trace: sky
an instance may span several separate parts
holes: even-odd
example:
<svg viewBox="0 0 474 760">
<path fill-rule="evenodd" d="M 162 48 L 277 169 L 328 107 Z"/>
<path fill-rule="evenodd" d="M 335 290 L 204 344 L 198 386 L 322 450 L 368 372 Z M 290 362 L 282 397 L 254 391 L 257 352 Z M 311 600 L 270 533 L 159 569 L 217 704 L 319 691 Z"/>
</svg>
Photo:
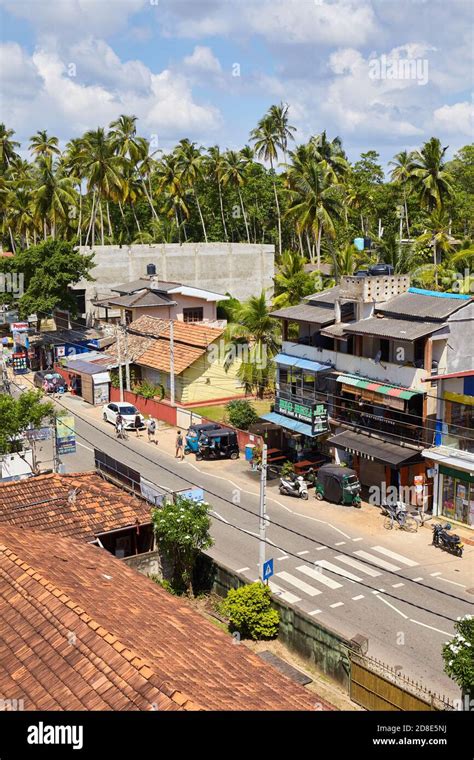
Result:
<svg viewBox="0 0 474 760">
<path fill-rule="evenodd" d="M 296 142 L 302 142 L 325 129 L 330 139 L 339 134 L 350 159 L 356 161 L 362 151 L 377 149 L 384 167 L 398 151 L 415 149 L 435 134 L 452 154 L 474 138 L 472 113 L 474 1 L 463 0 L 0 0 L 0 117 L 26 147 L 30 136 L 41 128 L 60 137 L 61 145 L 88 129 L 107 125 L 121 113 L 137 115 L 140 134 L 151 140 L 153 148 L 168 150 L 185 136 L 201 145 L 237 149 L 249 142 L 249 133 L 272 103 L 288 102 L 290 123 L 297 127 Z"/>
</svg>

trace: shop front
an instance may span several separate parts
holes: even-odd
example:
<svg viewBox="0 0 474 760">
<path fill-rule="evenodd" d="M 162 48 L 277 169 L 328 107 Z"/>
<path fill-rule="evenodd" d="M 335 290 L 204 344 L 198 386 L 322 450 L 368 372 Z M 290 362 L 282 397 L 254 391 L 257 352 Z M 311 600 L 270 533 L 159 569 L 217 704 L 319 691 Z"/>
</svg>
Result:
<svg viewBox="0 0 474 760">
<path fill-rule="evenodd" d="M 57 366 L 56 369 L 66 380 L 73 393 L 82 397 L 84 400 L 93 405 L 101 405 L 109 403 L 110 399 L 110 390 L 111 380 L 109 372 L 105 370 L 103 365 L 96 364 L 78 359 L 63 360 L 62 366 Z"/>
<path fill-rule="evenodd" d="M 444 446 L 439 446 L 424 451 L 423 455 L 435 462 L 434 495 L 434 503 L 433 514 L 444 518 L 449 521 L 460 523 L 474 528 L 474 454 L 454 449 Z"/>
</svg>

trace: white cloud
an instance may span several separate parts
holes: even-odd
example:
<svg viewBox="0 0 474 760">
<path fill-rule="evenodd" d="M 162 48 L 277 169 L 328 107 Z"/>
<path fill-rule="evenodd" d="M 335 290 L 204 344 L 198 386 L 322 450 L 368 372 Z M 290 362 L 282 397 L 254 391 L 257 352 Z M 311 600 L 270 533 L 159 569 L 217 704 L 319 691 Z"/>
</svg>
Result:
<svg viewBox="0 0 474 760">
<path fill-rule="evenodd" d="M 434 111 L 433 116 L 434 129 L 440 129 L 449 134 L 453 133 L 455 134 L 460 133 L 466 135 L 472 139 L 474 132 L 474 108 L 472 102 L 465 101 L 450 105 L 444 105 Z"/>
<path fill-rule="evenodd" d="M 217 74 L 221 73 L 222 69 L 220 62 L 214 55 L 209 47 L 201 46 L 196 46 L 191 55 L 184 57 L 184 65 L 190 69 Z"/>
</svg>

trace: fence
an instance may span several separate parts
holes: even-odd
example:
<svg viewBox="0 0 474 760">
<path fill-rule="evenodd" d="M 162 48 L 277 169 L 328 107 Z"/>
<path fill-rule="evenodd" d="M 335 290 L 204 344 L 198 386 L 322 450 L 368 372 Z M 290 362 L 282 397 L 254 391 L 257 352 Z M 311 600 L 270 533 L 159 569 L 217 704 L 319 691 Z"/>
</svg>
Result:
<svg viewBox="0 0 474 760">
<path fill-rule="evenodd" d="M 134 405 L 142 414 L 152 416 L 157 419 L 164 421 L 171 425 L 176 426 L 177 409 L 166 403 L 158 401 L 154 399 L 147 399 L 130 391 L 123 390 L 123 400 Z M 118 388 L 111 387 L 110 400 L 115 402 L 120 401 L 120 392 Z"/>
</svg>

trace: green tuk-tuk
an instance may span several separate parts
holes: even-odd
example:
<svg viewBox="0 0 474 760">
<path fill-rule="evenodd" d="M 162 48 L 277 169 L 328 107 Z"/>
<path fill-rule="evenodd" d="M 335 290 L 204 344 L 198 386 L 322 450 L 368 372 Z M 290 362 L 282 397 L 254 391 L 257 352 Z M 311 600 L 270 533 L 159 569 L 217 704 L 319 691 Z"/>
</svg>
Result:
<svg viewBox="0 0 474 760">
<path fill-rule="evenodd" d="M 325 499 L 332 502 L 361 508 L 361 500 L 360 496 L 361 486 L 356 472 L 348 467 L 335 464 L 327 464 L 320 467 L 317 472 L 317 479 L 315 485 L 315 498 L 319 500 Z"/>
</svg>

